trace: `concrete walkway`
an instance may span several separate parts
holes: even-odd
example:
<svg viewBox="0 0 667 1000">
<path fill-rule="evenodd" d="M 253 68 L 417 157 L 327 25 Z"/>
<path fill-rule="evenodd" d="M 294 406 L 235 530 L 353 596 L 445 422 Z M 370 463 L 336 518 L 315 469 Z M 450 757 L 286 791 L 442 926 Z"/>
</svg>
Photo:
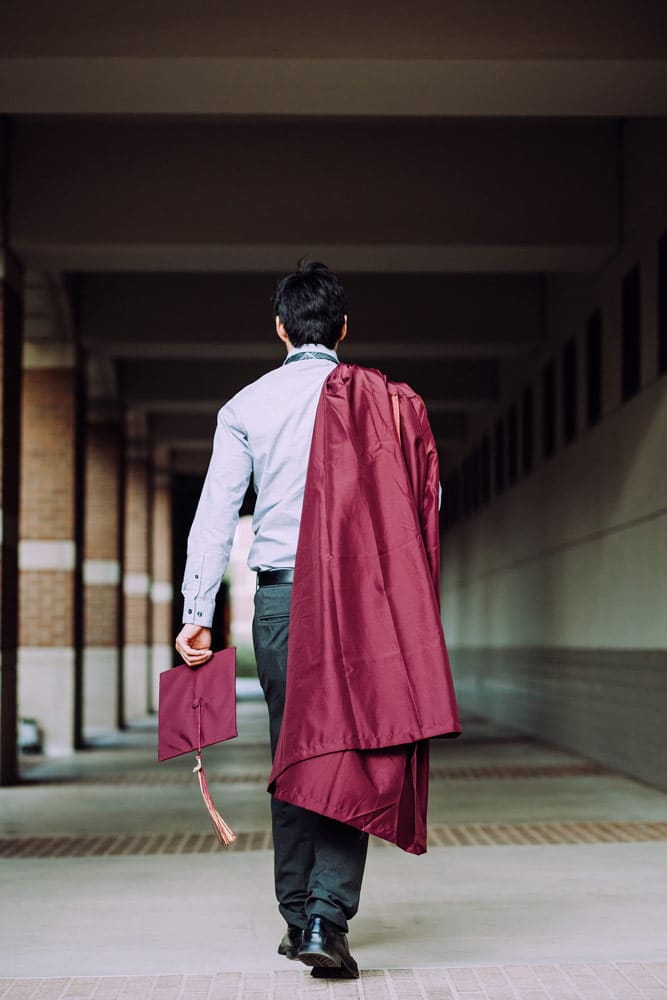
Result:
<svg viewBox="0 0 667 1000">
<path fill-rule="evenodd" d="M 68 759 L 25 759 L 23 785 L 0 793 L 0 997 L 112 996 L 270 998 L 310 995 L 370 998 L 457 997 L 503 1000 L 507 997 L 667 997 L 667 795 L 579 758 L 474 717 L 465 719 L 463 738 L 433 743 L 430 820 L 432 849 L 418 859 L 375 841 L 370 851 L 361 910 L 351 927 L 350 944 L 365 974 L 359 984 L 310 980 L 307 970 L 276 955 L 283 926 L 273 899 L 268 797 L 264 787 L 269 765 L 264 703 L 250 698 L 239 703 L 239 740 L 205 752 L 213 798 L 240 838 L 231 849 L 217 849 L 187 757 L 159 766 L 155 761 L 156 732 L 154 719 Z"/>
</svg>

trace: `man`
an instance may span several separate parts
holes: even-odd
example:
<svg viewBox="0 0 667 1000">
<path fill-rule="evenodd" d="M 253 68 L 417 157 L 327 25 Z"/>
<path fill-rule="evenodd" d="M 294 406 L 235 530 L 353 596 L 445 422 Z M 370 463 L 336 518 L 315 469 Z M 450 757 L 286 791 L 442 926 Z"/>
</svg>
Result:
<svg viewBox="0 0 667 1000">
<path fill-rule="evenodd" d="M 337 277 L 321 264 L 312 263 L 279 281 L 274 300 L 276 333 L 288 351 L 284 364 L 242 390 L 220 410 L 211 461 L 188 541 L 188 555 L 183 583 L 184 625 L 175 645 L 187 665 L 197 667 L 212 656 L 210 631 L 216 595 L 228 562 L 240 508 L 252 475 L 257 496 L 253 525 L 255 538 L 249 554 L 249 567 L 258 574 L 253 635 L 259 677 L 268 704 L 272 755 L 276 749 L 284 705 L 290 602 L 302 504 L 313 428 L 322 385 L 338 361 L 336 349 L 347 333 L 347 308 L 344 290 Z M 359 972 L 346 942 L 347 921 L 357 912 L 369 836 L 336 821 L 272 798 L 276 896 L 289 928 L 279 948 L 281 954 L 313 966 L 313 972 L 356 978 Z"/>
<path fill-rule="evenodd" d="M 273 767 L 270 783 L 277 900 L 288 927 L 278 952 L 312 967 L 312 975 L 355 978 L 360 974 L 347 944 L 348 922 L 357 912 L 370 832 L 417 854 L 425 852 L 429 738 L 436 735 L 457 736 L 460 728 L 440 617 L 437 453 L 422 400 L 407 386 L 390 382 L 376 370 L 338 363 L 336 348 L 347 332 L 347 307 L 341 283 L 323 264 L 311 264 L 279 281 L 274 301 L 277 333 L 288 350 L 284 364 L 241 391 L 220 410 L 211 461 L 189 540 L 184 584 L 184 626 L 175 645 L 192 668 L 211 657 L 210 624 L 217 590 L 227 565 L 240 506 L 252 475 L 257 495 L 249 567 L 258 573 L 253 636 L 259 676 L 268 706 Z"/>
</svg>

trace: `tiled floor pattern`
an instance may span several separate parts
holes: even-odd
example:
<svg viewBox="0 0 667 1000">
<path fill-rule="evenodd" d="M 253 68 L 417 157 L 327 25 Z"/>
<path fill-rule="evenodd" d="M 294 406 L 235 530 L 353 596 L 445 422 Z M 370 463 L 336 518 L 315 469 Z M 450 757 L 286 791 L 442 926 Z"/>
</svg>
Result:
<svg viewBox="0 0 667 1000">
<path fill-rule="evenodd" d="M 667 841 L 667 821 L 653 822 L 554 822 L 503 824 L 474 823 L 429 827 L 428 843 L 431 848 L 470 846 L 534 845 Z M 29 837 L 0 839 L 0 858 L 46 858 L 122 856 L 165 854 L 199 854 L 219 850 L 218 841 L 213 834 L 184 832 L 165 834 L 113 834 L 95 837 Z M 270 831 L 239 831 L 236 841 L 226 849 L 238 851 L 269 850 L 272 844 Z M 372 846 L 395 849 L 384 841 L 373 838 Z"/>
<path fill-rule="evenodd" d="M 298 969 L 269 973 L 222 973 L 215 976 L 177 975 L 160 976 L 0 980 L 1 1000 L 151 1000 L 298 1000 L 311 996 L 326 1000 L 632 1000 L 656 1000 L 667 997 L 667 963 L 641 963 L 619 962 L 606 964 L 520 965 L 379 970 L 363 972 L 360 980 L 349 982 L 311 979 L 307 971 Z"/>
<path fill-rule="evenodd" d="M 505 824 L 490 824 L 474 823 L 430 826 L 428 840 L 429 846 L 460 846 L 475 845 L 479 846 L 536 844 L 540 845 L 576 843 L 635 842 L 667 840 L 667 821 L 647 822 L 581 822 L 548 822 Z"/>
<path fill-rule="evenodd" d="M 620 893 L 618 871 L 631 853 L 639 878 L 646 877 L 637 850 L 662 860 L 667 840 L 667 811 L 656 792 L 610 772 L 602 766 L 480 720 L 466 719 L 465 741 L 434 741 L 432 761 L 433 823 L 429 829 L 431 877 L 422 886 L 429 900 L 439 902 L 438 879 L 451 880 L 463 909 L 476 907 L 474 921 L 460 932 L 459 950 L 443 954 L 440 921 L 424 931 L 433 945 L 402 954 L 378 942 L 359 983 L 313 980 L 302 966 L 285 962 L 282 971 L 250 971 L 279 968 L 280 960 L 257 962 L 253 934 L 238 934 L 234 918 L 222 924 L 234 940 L 231 964 L 225 965 L 208 945 L 202 953 L 200 933 L 195 936 L 194 961 L 178 935 L 175 940 L 178 962 L 155 929 L 159 907 L 135 888 L 137 880 L 150 888 L 162 855 L 181 855 L 170 860 L 186 908 L 201 897 L 190 886 L 206 883 L 207 855 L 222 850 L 202 819 L 188 761 L 155 764 L 155 725 L 138 728 L 67 760 L 24 759 L 24 787 L 6 792 L 11 808 L 0 830 L 0 858 L 18 860 L 15 868 L 29 883 L 18 926 L 14 911 L 7 910 L 13 944 L 5 952 L 4 975 L 64 977 L 0 980 L 0 998 L 71 998 L 173 1000 L 368 1000 L 582 1000 L 667 999 L 667 965 L 660 928 L 664 911 L 654 895 Z M 230 900 L 243 909 L 249 883 L 255 899 L 272 906 L 263 883 L 250 875 L 268 862 L 271 845 L 261 793 L 269 766 L 263 706 L 240 704 L 244 737 L 210 759 L 209 782 L 227 787 L 223 814 L 240 817 L 237 843 L 227 849 Z M 583 908 L 576 937 L 558 923 L 563 902 L 558 872 L 571 880 L 576 895 L 580 870 L 589 862 L 599 890 L 610 855 L 616 859 L 601 905 Z M 68 898 L 74 906 L 75 941 L 51 932 L 54 905 L 44 918 L 40 884 L 48 872 L 52 899 Z M 507 913 L 499 914 L 497 900 L 509 881 L 497 865 L 525 864 L 524 853 L 540 878 L 523 893 L 510 888 Z M 152 946 L 139 931 L 125 941 L 126 918 L 120 900 L 140 909 L 156 939 Z M 536 920 L 536 910 L 554 920 L 557 947 L 546 932 L 521 940 L 522 920 Z M 375 865 L 384 872 L 394 871 L 393 847 L 374 839 Z M 111 908 L 87 938 L 86 923 L 98 892 Z M 406 883 L 406 890 L 392 900 L 424 901 L 419 884 Z M 627 922 L 639 917 L 643 936 L 627 941 Z M 405 959 L 428 968 L 381 969 Z M 103 936 L 107 932 L 125 943 L 116 953 Z M 370 905 L 382 906 L 372 894 L 372 865 L 368 885 Z M 476 913 L 485 922 L 478 947 Z M 116 824 L 119 809 L 131 821 Z M 489 870 L 492 884 L 488 892 L 483 873 Z M 442 850 L 471 845 L 471 852 Z M 608 918 L 616 935 L 610 943 Z M 61 859 L 51 866 L 40 859 Z"/>
<path fill-rule="evenodd" d="M 495 765 L 460 767 L 447 767 L 431 768 L 430 780 L 462 780 L 567 777 L 598 775 L 610 773 L 603 765 L 589 761 L 574 764 L 538 765 Z M 49 778 L 49 784 L 106 784 L 131 786 L 138 785 L 185 785 L 191 780 L 187 769 L 160 771 L 155 768 L 150 770 L 136 770 L 121 774 L 99 775 L 86 775 L 57 779 Z M 247 783 L 268 784 L 269 775 L 265 772 L 244 772 L 238 773 L 206 770 L 208 784 L 238 784 Z M 34 780 L 27 776 L 26 783 L 30 784 Z"/>
</svg>

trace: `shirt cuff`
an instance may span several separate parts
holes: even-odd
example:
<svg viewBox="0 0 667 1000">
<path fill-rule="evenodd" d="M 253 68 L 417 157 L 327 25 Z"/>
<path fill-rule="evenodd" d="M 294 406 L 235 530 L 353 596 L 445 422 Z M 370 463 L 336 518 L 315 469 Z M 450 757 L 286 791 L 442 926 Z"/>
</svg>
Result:
<svg viewBox="0 0 667 1000">
<path fill-rule="evenodd" d="M 183 617 L 183 624 L 195 624 L 204 627 L 210 628 L 212 624 L 215 607 L 215 603 L 206 602 L 199 598 L 188 597 L 187 594 L 184 600 Z"/>
</svg>

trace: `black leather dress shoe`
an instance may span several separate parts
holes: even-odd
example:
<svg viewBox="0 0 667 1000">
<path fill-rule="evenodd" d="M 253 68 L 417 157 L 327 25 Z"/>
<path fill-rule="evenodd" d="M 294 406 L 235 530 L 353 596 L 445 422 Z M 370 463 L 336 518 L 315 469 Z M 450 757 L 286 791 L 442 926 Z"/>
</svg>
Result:
<svg viewBox="0 0 667 1000">
<path fill-rule="evenodd" d="M 310 918 L 302 937 L 302 944 L 297 957 L 302 963 L 313 968 L 312 976 L 321 977 L 358 979 L 359 975 L 358 965 L 350 953 L 346 934 L 325 918 L 315 915 Z"/>
<path fill-rule="evenodd" d="M 278 950 L 278 954 L 282 955 L 291 960 L 297 960 L 299 951 L 302 945 L 302 937 L 303 933 L 302 929 L 293 925 L 288 925 L 287 930 L 280 943 Z"/>
</svg>

